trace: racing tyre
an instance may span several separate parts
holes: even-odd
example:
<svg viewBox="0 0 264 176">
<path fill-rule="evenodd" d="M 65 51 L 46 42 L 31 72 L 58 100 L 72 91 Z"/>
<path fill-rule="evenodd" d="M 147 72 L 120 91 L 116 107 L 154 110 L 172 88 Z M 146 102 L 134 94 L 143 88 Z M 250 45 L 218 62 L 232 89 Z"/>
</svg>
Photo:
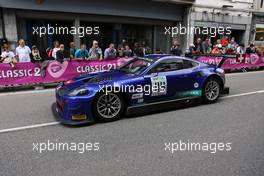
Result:
<svg viewBox="0 0 264 176">
<path fill-rule="evenodd" d="M 221 89 L 220 83 L 218 79 L 213 78 L 209 78 L 206 82 L 204 86 L 203 85 L 202 98 L 204 103 L 213 103 L 217 101 L 220 95 Z"/>
<path fill-rule="evenodd" d="M 97 121 L 104 122 L 109 122 L 117 120 L 121 118 L 123 114 L 125 108 L 124 104 L 124 100 L 122 96 L 119 94 L 114 93 L 110 93 L 104 94 L 106 93 L 100 93 L 98 96 L 97 95 L 93 104 L 93 108 L 95 117 Z"/>
</svg>

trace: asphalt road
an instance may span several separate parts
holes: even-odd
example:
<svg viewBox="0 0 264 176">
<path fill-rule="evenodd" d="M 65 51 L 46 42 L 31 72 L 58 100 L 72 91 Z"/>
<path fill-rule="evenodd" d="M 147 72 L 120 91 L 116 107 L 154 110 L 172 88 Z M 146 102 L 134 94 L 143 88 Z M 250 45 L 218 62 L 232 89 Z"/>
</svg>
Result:
<svg viewBox="0 0 264 176">
<path fill-rule="evenodd" d="M 74 175 L 99 176 L 186 176 L 264 176 L 264 72 L 252 72 L 247 74 L 242 73 L 227 75 L 227 84 L 231 90 L 230 95 L 220 99 L 218 103 L 210 105 L 203 105 L 143 116 L 124 119 L 116 122 L 80 127 L 67 127 L 56 123 L 52 115 L 50 107 L 54 99 L 53 90 L 0 94 L 0 143 L 0 176 L 70 176 Z M 165 144 L 172 143 L 180 143 L 178 141 L 202 143 L 231 143 L 231 150 L 218 151 L 214 153 L 205 150 L 201 151 L 173 151 L 165 150 Z M 37 144 L 43 143 L 48 141 L 55 143 L 75 143 L 79 145 L 83 143 L 99 143 L 99 150 L 87 150 L 83 153 L 76 151 L 40 151 L 32 148 Z"/>
</svg>

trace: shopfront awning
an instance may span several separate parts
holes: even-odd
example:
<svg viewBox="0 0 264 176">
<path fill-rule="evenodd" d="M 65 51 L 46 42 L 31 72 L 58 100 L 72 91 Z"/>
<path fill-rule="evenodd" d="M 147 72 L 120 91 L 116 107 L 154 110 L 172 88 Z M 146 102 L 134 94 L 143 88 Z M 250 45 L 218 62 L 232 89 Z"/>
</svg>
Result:
<svg viewBox="0 0 264 176">
<path fill-rule="evenodd" d="M 157 2 L 146 0 L 124 0 L 120 1 L 112 0 L 59 0 L 33 0 L 29 1 L 13 0 L 0 0 L 0 7 L 6 8 L 27 10 L 42 11 L 59 12 L 78 13 L 96 15 L 104 15 L 117 16 L 130 17 L 143 18 L 163 20 L 178 21 L 182 20 L 186 4 L 184 1 L 176 0 L 179 3 L 175 4 L 161 2 Z M 186 2 L 193 1 L 191 0 L 187 0 Z"/>
</svg>

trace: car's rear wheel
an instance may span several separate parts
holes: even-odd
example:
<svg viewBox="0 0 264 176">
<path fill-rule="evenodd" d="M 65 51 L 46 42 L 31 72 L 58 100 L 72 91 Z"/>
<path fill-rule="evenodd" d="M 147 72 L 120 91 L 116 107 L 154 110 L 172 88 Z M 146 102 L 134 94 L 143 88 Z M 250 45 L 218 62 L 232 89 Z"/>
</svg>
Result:
<svg viewBox="0 0 264 176">
<path fill-rule="evenodd" d="M 202 97 L 204 102 L 207 103 L 213 103 L 217 101 L 220 95 L 220 90 L 221 92 L 220 88 L 221 90 L 220 81 L 217 79 L 213 78 L 209 78 L 206 82 L 203 88 L 203 97 Z"/>
<path fill-rule="evenodd" d="M 121 118 L 123 114 L 124 110 L 124 100 L 122 96 L 118 94 L 114 93 L 110 93 L 104 94 L 106 93 L 101 93 L 96 97 L 93 105 L 94 113 L 96 120 L 103 122 L 108 122 L 117 120 Z"/>
</svg>

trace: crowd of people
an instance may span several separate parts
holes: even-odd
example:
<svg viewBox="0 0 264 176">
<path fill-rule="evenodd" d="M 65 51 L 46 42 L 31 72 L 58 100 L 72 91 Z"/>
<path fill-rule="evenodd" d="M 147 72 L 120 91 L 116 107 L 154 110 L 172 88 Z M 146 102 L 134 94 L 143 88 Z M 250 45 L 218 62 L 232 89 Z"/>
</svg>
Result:
<svg viewBox="0 0 264 176">
<path fill-rule="evenodd" d="M 44 51 L 40 51 L 38 47 L 34 45 L 30 49 L 25 43 L 25 39 L 20 39 L 17 47 L 14 52 L 10 51 L 9 45 L 7 43 L 3 44 L 2 51 L 0 59 L 0 63 L 8 63 L 14 68 L 17 62 L 29 62 L 38 63 L 45 67 L 48 65 L 48 61 L 55 60 L 61 63 L 64 62 L 65 58 L 70 58 L 70 60 L 101 60 L 110 59 L 118 57 L 128 57 L 137 56 L 141 57 L 148 54 L 152 53 L 151 49 L 147 45 L 144 41 L 140 43 L 136 42 L 132 48 L 130 44 L 124 39 L 123 39 L 121 43 L 116 47 L 114 43 L 110 43 L 108 47 L 103 52 L 99 45 L 98 41 L 94 40 L 91 47 L 88 50 L 86 44 L 82 44 L 81 47 L 76 49 L 74 42 L 70 42 L 68 51 L 66 50 L 64 45 L 58 41 L 53 41 L 53 47 L 48 48 Z M 189 55 L 198 54 L 245 54 L 258 53 L 253 42 L 246 49 L 244 44 L 238 44 L 233 37 L 229 40 L 227 36 L 223 36 L 222 38 L 217 40 L 214 44 L 211 43 L 210 38 L 206 38 L 203 42 L 201 38 L 197 39 L 195 44 L 191 44 L 184 54 L 191 54 Z M 178 41 L 174 41 L 171 50 L 171 54 L 178 56 L 184 55 Z M 155 54 L 163 54 L 160 49 L 156 49 Z"/>
<path fill-rule="evenodd" d="M 210 38 L 206 38 L 203 42 L 201 38 L 199 38 L 197 39 L 195 44 L 191 44 L 187 50 L 186 53 L 191 54 L 220 54 L 218 55 L 227 54 L 231 54 L 229 55 L 236 54 L 259 54 L 253 42 L 252 41 L 248 47 L 247 47 L 242 43 L 238 44 L 235 40 L 235 37 L 231 37 L 229 41 L 228 36 L 224 35 L 221 39 L 217 39 L 215 43 L 213 45 L 211 42 Z M 175 46 L 177 43 L 176 41 L 176 43 Z"/>
<path fill-rule="evenodd" d="M 135 43 L 132 51 L 126 40 L 122 40 L 122 43 L 116 48 L 114 43 L 110 43 L 108 48 L 106 48 L 103 52 L 99 45 L 98 41 L 94 40 L 91 47 L 88 50 L 86 44 L 81 44 L 81 47 L 76 49 L 74 42 L 70 42 L 69 47 L 69 51 L 65 50 L 65 45 L 56 41 L 53 42 L 53 47 L 49 47 L 44 51 L 39 50 L 37 46 L 33 45 L 30 49 L 25 43 L 25 39 L 20 39 L 18 43 L 18 47 L 16 48 L 14 52 L 10 50 L 8 43 L 3 44 L 2 51 L 0 58 L 0 63 L 7 63 L 14 67 L 16 63 L 20 62 L 21 63 L 25 62 L 42 63 L 48 60 L 55 60 L 62 63 L 66 58 L 70 58 L 70 60 L 101 60 L 110 59 L 118 57 L 124 57 L 143 56 L 151 53 L 151 49 L 147 46 L 145 42 L 139 43 Z"/>
</svg>

